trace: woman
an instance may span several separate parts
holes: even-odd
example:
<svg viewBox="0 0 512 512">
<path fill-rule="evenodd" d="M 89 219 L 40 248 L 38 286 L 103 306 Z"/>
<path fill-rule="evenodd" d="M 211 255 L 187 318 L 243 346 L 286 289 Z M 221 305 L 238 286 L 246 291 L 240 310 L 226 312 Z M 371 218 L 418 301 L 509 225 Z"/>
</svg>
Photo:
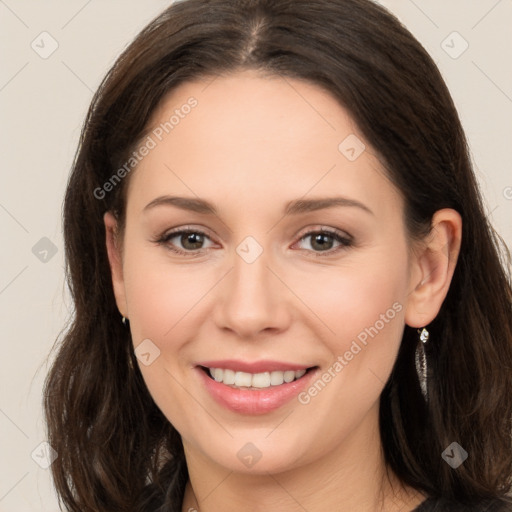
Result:
<svg viewBox="0 0 512 512">
<path fill-rule="evenodd" d="M 383 8 L 367 0 L 269 1 L 185 0 L 172 5 L 148 25 L 117 61 L 96 93 L 87 117 L 65 200 L 64 221 L 68 275 L 76 310 L 47 381 L 45 402 L 50 443 L 60 455 L 51 467 L 61 502 L 71 511 L 167 511 L 294 510 L 407 511 L 511 511 L 512 328 L 510 279 L 501 261 L 499 239 L 485 217 L 461 124 L 447 89 L 433 61 L 411 34 Z"/>
</svg>

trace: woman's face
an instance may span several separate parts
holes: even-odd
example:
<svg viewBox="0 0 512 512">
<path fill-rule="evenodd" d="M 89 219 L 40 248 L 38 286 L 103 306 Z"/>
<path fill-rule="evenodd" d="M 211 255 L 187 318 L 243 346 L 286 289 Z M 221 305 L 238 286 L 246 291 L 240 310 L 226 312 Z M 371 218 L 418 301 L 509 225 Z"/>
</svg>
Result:
<svg viewBox="0 0 512 512">
<path fill-rule="evenodd" d="M 208 81 L 186 83 L 175 89 L 155 113 L 137 154 L 140 161 L 130 177 L 122 260 L 122 275 L 114 283 L 119 309 L 128 317 L 139 365 L 148 388 L 158 406 L 182 436 L 187 451 L 234 471 L 261 472 L 282 470 L 306 464 L 327 453 L 378 433 L 378 400 L 398 353 L 414 278 L 403 216 L 403 201 L 348 114 L 333 97 L 317 87 L 291 78 L 267 77 L 246 71 Z M 222 368 L 213 372 L 219 383 L 208 375 L 204 367 Z"/>
</svg>

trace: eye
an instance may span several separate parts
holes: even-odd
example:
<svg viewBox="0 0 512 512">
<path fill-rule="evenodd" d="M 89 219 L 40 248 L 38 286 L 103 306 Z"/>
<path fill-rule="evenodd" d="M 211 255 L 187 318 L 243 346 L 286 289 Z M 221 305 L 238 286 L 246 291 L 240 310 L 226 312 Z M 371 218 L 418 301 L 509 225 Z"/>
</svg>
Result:
<svg viewBox="0 0 512 512">
<path fill-rule="evenodd" d="M 154 241 L 158 244 L 165 245 L 170 250 L 176 253 L 187 256 L 194 256 L 201 255 L 207 247 L 202 247 L 206 240 L 211 241 L 210 237 L 201 230 L 186 228 L 165 233 Z"/>
<path fill-rule="evenodd" d="M 322 228 L 321 230 L 311 231 L 302 236 L 298 243 L 309 239 L 309 249 L 307 246 L 304 250 L 309 250 L 315 253 L 326 253 L 330 255 L 351 246 L 353 242 L 351 237 L 348 235 L 334 230 Z M 333 249 L 334 243 L 338 243 L 337 247 Z M 315 256 L 323 256 L 323 254 L 315 254 Z"/>
<path fill-rule="evenodd" d="M 201 256 L 212 245 L 205 247 L 204 245 L 206 241 L 213 243 L 210 237 L 204 232 L 198 229 L 188 228 L 181 228 L 165 233 L 154 240 L 155 243 L 166 246 L 171 252 L 188 257 Z M 345 233 L 330 229 L 322 228 L 314 231 L 310 231 L 303 235 L 295 245 L 299 244 L 309 239 L 309 247 L 302 247 L 300 249 L 312 252 L 316 256 L 327 256 L 349 247 L 353 244 L 351 236 Z"/>
</svg>

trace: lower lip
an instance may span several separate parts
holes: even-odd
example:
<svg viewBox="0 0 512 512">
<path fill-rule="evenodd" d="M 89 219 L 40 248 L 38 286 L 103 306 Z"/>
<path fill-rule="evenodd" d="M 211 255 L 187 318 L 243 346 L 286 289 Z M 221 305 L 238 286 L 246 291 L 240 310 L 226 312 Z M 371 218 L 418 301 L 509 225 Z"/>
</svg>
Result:
<svg viewBox="0 0 512 512">
<path fill-rule="evenodd" d="M 260 390 L 236 389 L 210 378 L 201 368 L 196 368 L 200 375 L 206 388 L 213 398 L 221 405 L 234 412 L 242 414 L 259 415 L 271 412 L 279 408 L 290 401 L 302 391 L 306 387 L 307 387 L 317 372 L 317 368 L 309 370 L 303 377 L 290 383 L 284 383 L 278 386 L 273 386 Z"/>
</svg>

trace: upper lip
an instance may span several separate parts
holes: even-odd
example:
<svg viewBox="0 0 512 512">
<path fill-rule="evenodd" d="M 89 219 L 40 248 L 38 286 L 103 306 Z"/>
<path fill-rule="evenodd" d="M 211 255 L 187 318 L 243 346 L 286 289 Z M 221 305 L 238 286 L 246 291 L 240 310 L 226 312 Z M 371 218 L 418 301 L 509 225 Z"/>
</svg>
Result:
<svg viewBox="0 0 512 512">
<path fill-rule="evenodd" d="M 201 366 L 209 368 L 214 368 L 229 369 L 235 371 L 240 371 L 254 374 L 275 371 L 296 371 L 310 368 L 314 365 L 306 365 L 270 360 L 262 360 L 250 362 L 237 360 L 214 360 L 199 362 L 197 366 Z"/>
</svg>

